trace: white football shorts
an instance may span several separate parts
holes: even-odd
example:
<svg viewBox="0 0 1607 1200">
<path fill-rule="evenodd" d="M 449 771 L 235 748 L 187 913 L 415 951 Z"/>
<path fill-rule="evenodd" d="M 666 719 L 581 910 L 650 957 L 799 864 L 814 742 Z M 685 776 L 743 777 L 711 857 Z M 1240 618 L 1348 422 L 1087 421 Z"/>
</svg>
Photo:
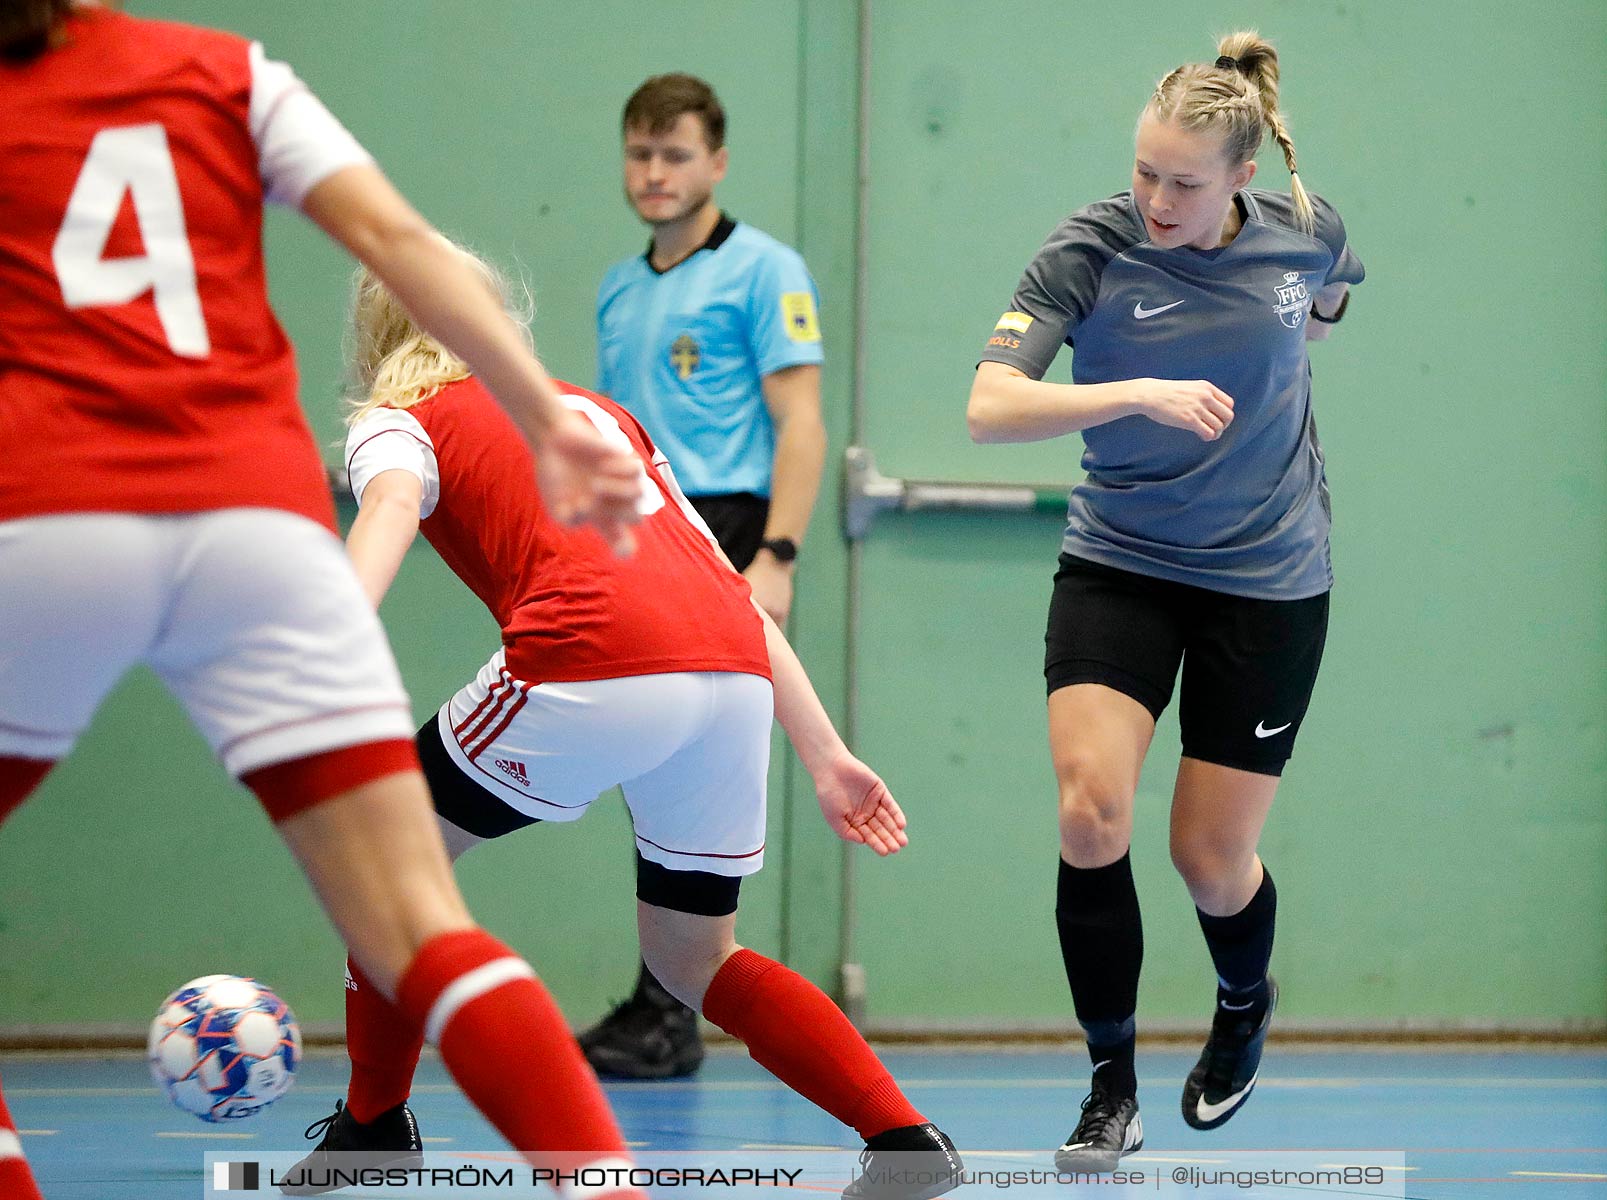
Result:
<svg viewBox="0 0 1607 1200">
<path fill-rule="evenodd" d="M 765 801 L 773 705 L 772 683 L 764 677 L 735 672 L 669 673 L 575 682 L 527 683 L 509 675 L 501 649 L 437 714 L 438 728 L 449 757 L 476 784 L 518 812 L 547 821 L 576 821 L 603 790 L 622 785 L 641 856 L 668 868 L 743 877 L 762 867 L 765 832 Z"/>
<path fill-rule="evenodd" d="M 183 514 L 62 514 L 0 523 L 0 755 L 58 760 L 66 755 L 112 687 L 136 664 L 147 663 L 183 706 L 227 770 L 234 775 L 348 746 L 412 736 L 410 707 L 387 641 L 338 538 L 315 522 L 282 510 L 242 508 Z"/>
</svg>

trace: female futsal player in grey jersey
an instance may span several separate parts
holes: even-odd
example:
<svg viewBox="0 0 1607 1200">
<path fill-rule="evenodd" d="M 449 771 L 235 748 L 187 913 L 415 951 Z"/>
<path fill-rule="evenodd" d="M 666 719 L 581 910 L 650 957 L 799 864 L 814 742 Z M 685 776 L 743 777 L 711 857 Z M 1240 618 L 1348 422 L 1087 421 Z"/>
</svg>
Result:
<svg viewBox="0 0 1607 1200">
<path fill-rule="evenodd" d="M 1132 1052 L 1142 930 L 1128 852 L 1139 769 L 1180 670 L 1182 751 L 1171 813 L 1171 855 L 1193 898 L 1220 984 L 1210 1037 L 1182 1092 L 1187 1123 L 1206 1130 L 1224 1123 L 1251 1094 L 1278 989 L 1268 975 L 1276 892 L 1256 845 L 1313 689 L 1324 642 L 1330 584 L 1329 511 L 1322 456 L 1311 415 L 1307 340 L 1325 337 L 1363 273 L 1333 208 L 1304 190 L 1277 100 L 1276 52 L 1253 32 L 1223 38 L 1215 63 L 1180 66 L 1161 81 L 1140 116 L 1132 190 L 1084 208 L 1061 222 L 1029 266 L 984 351 L 969 398 L 969 429 L 976 442 L 1026 442 L 1082 431 L 1086 480 L 1074 489 L 1045 635 L 1050 743 L 1059 789 L 1060 858 L 1056 918 L 1073 1003 L 1095 1066 L 1079 1124 L 1055 1157 L 1062 1170 L 1108 1170 L 1142 1143 Z M 1292 171 L 1292 195 L 1249 189 L 1258 147 L 1269 129 Z M 1062 344 L 1074 345 L 1071 385 L 1041 381 Z"/>
</svg>

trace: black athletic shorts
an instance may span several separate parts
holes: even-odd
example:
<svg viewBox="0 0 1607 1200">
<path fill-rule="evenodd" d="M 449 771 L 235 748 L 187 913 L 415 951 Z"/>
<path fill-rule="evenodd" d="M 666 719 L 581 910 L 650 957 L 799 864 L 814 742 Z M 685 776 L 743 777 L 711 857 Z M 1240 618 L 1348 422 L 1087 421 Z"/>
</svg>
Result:
<svg viewBox="0 0 1607 1200">
<path fill-rule="evenodd" d="M 689 496 L 690 503 L 708 525 L 720 547 L 740 573 L 751 564 L 759 549 L 769 512 L 769 498 L 749 493 L 735 493 Z"/>
<path fill-rule="evenodd" d="M 1045 676 L 1049 693 L 1075 683 L 1101 683 L 1139 701 L 1158 719 L 1170 701 L 1181 664 L 1182 682 L 1179 715 L 1184 756 L 1275 777 L 1289 758 L 1315 684 L 1325 642 L 1329 603 L 1328 593 L 1292 602 L 1251 599 L 1121 570 L 1062 553 L 1054 583 L 1046 636 Z"/>
</svg>

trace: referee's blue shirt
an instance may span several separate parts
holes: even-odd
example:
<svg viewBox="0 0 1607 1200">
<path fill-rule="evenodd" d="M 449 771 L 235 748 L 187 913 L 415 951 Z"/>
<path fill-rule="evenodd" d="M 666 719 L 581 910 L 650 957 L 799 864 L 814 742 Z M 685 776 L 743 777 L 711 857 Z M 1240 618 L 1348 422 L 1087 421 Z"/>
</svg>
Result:
<svg viewBox="0 0 1607 1200">
<path fill-rule="evenodd" d="M 761 391 L 761 378 L 784 368 L 823 362 L 815 285 L 799 253 L 768 235 L 723 215 L 707 242 L 686 259 L 663 272 L 654 270 L 646 253 L 615 265 L 606 275 L 598 292 L 598 389 L 632 411 L 669 460 L 686 494 L 694 496 L 745 492 L 769 496 L 776 433 Z"/>
</svg>

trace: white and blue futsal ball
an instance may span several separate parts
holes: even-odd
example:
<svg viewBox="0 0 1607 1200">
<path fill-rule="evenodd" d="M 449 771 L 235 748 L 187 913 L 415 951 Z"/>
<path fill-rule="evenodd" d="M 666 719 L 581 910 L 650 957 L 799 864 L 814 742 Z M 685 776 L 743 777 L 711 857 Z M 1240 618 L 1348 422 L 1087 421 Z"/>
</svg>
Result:
<svg viewBox="0 0 1607 1200">
<path fill-rule="evenodd" d="M 177 1107 L 210 1123 L 244 1118 L 262 1110 L 290 1090 L 302 1053 L 300 1029 L 288 1005 L 269 989 L 253 979 L 227 975 L 211 975 L 189 981 L 166 998 L 152 1024 L 148 1039 L 148 1059 L 153 1078 L 166 1097 Z"/>
</svg>

